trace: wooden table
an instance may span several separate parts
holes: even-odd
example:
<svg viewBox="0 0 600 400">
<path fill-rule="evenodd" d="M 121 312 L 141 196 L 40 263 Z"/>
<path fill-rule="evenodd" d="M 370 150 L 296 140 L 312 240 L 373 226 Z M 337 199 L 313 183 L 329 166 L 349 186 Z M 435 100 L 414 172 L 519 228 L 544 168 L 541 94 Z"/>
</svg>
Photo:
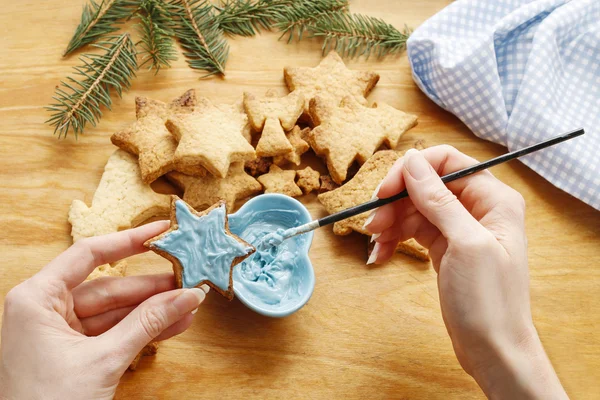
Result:
<svg viewBox="0 0 600 400">
<path fill-rule="evenodd" d="M 310 255 L 316 272 L 317 282 L 312 300 L 297 314 L 279 321 L 256 315 L 236 300 L 230 303 L 212 293 L 198 312 L 191 330 L 163 344 L 157 357 L 143 360 L 137 372 L 124 374 L 117 398 L 338 398 L 467 399 L 483 397 L 477 386 L 457 363 L 440 314 L 435 272 L 429 265 L 398 254 L 387 266 L 365 267 L 365 238 L 359 236 L 335 237 L 329 228 L 317 231 Z M 320 60 L 319 42 L 311 41 L 287 45 L 274 34 L 264 34 L 255 39 L 232 39 L 226 79 L 202 80 L 180 60 L 158 75 L 142 70 L 124 99 L 115 101 L 113 112 L 107 112 L 97 129 L 90 129 L 78 140 L 57 141 L 44 121 L 49 115 L 41 108 L 49 103 L 55 87 L 77 62 L 77 56 L 62 60 L 61 55 L 79 19 L 82 1 L 53 0 L 4 2 L 0 19 L 0 200 L 1 252 L 0 295 L 4 297 L 10 288 L 31 276 L 71 243 L 67 213 L 72 199 L 90 201 L 108 157 L 114 150 L 108 136 L 134 119 L 134 97 L 140 94 L 167 101 L 193 86 L 202 95 L 220 102 L 234 102 L 246 90 L 261 93 L 272 87 L 284 92 L 282 70 L 285 65 L 314 66 Z M 521 192 L 526 199 L 533 314 L 541 338 L 567 391 L 576 399 L 598 398 L 600 387 L 600 225 L 599 213 L 551 185 L 517 161 L 494 169 L 495 175 Z M 382 77 L 369 100 L 380 100 L 419 116 L 419 125 L 402 138 L 402 149 L 423 138 L 429 145 L 448 143 L 477 158 L 486 159 L 504 152 L 503 147 L 476 139 L 462 123 L 427 99 L 412 82 L 406 54 L 380 62 L 350 61 L 351 68 L 376 70 Z M 384 18 L 399 28 L 405 23 L 414 28 L 450 2 L 441 0 L 383 1 L 353 0 L 352 10 Z M 131 258 L 129 273 L 137 274 L 171 270 L 169 264 L 152 253 Z M 323 216 L 323 210 L 312 194 L 303 199 L 314 216 Z"/>
</svg>

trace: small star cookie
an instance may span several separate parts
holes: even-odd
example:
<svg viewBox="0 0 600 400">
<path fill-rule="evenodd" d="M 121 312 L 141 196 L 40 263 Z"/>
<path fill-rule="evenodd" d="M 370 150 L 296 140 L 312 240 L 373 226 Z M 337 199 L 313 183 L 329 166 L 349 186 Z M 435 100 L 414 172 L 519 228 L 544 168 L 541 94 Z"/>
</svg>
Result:
<svg viewBox="0 0 600 400">
<path fill-rule="evenodd" d="M 340 185 L 334 182 L 330 175 L 322 175 L 320 178 L 320 184 L 319 193 L 324 193 L 338 188 Z"/>
<path fill-rule="evenodd" d="M 279 166 L 282 166 L 289 162 L 296 165 L 300 165 L 301 161 L 301 157 L 310 147 L 308 143 L 304 139 L 308 134 L 310 132 L 310 128 L 306 128 L 301 130 L 299 126 L 296 125 L 292 130 L 287 133 L 287 138 L 292 146 L 293 150 L 286 154 L 273 157 L 273 162 Z"/>
<path fill-rule="evenodd" d="M 183 200 L 196 209 L 202 210 L 221 200 L 225 201 L 228 208 L 233 210 L 235 205 L 236 200 L 245 198 L 254 194 L 259 193 L 262 189 L 261 184 L 254 178 L 246 173 L 242 163 L 234 163 L 231 166 L 226 177 L 222 179 L 209 175 L 202 177 L 194 177 L 176 172 L 167 174 L 167 178 L 176 186 L 184 191 Z"/>
<path fill-rule="evenodd" d="M 384 150 L 376 153 L 364 164 L 353 178 L 342 186 L 338 188 L 318 195 L 318 200 L 326 207 L 327 212 L 331 214 L 371 200 L 372 195 L 377 186 L 383 179 L 386 175 L 388 171 L 400 156 L 398 152 L 391 150 Z M 333 229 L 334 234 L 339 235 L 345 235 L 349 234 L 353 231 L 370 236 L 370 233 L 363 227 L 370 212 L 366 212 L 335 223 Z M 403 242 L 398 245 L 397 250 L 421 260 L 422 256 L 417 256 L 417 254 L 423 254 L 423 247 L 419 245 L 412 238 L 407 241 Z"/>
<path fill-rule="evenodd" d="M 272 162 L 271 158 L 265 157 L 258 157 L 254 160 L 248 161 L 243 165 L 247 173 L 254 177 L 258 177 L 259 176 L 267 173 L 269 169 L 273 162 Z"/>
<path fill-rule="evenodd" d="M 269 173 L 258 177 L 258 181 L 262 184 L 265 190 L 265 193 L 281 193 L 292 197 L 296 197 L 302 195 L 302 190 L 296 185 L 295 181 L 296 171 L 292 170 L 284 170 L 273 164 L 270 168 Z"/>
<path fill-rule="evenodd" d="M 316 171 L 309 166 L 301 170 L 296 170 L 297 178 L 297 184 L 302 190 L 304 194 L 307 194 L 314 190 L 318 190 L 320 186 L 319 177 L 320 179 L 320 172 Z"/>
<path fill-rule="evenodd" d="M 417 117 L 403 112 L 383 103 L 375 104 L 371 107 L 366 107 L 360 104 L 352 97 L 345 97 L 339 107 L 334 107 L 318 96 L 310 102 L 310 113 L 313 120 L 318 126 L 309 133 L 309 143 L 318 155 L 325 157 L 330 174 L 334 181 L 340 184 L 346 179 L 349 168 L 356 159 L 362 165 L 384 142 L 391 150 L 396 147 L 402 134 L 417 124 Z"/>
<path fill-rule="evenodd" d="M 244 95 L 244 105 L 251 125 L 254 130 L 262 132 L 256 148 L 257 155 L 263 157 L 268 157 L 280 155 L 292 152 L 293 148 L 285 134 L 285 130 L 291 130 L 302 113 L 304 108 L 304 97 L 298 93 L 291 93 L 286 96 L 279 98 L 272 92 L 268 92 L 266 96 L 262 99 L 258 99 L 253 95 L 246 92 Z"/>
<path fill-rule="evenodd" d="M 378 82 L 380 76 L 375 72 L 356 71 L 348 69 L 338 54 L 332 49 L 316 68 L 298 67 L 284 67 L 284 79 L 290 91 L 297 91 L 304 95 L 305 101 L 304 112 L 308 113 L 310 100 L 318 95 L 333 106 L 337 106 L 345 96 L 351 96 L 361 104 L 366 104 L 365 98 Z"/>
<path fill-rule="evenodd" d="M 168 215 L 170 201 L 169 196 L 156 193 L 151 188 L 143 182 L 137 160 L 134 156 L 118 148 L 110 157 L 105 167 L 102 177 L 93 197 L 91 208 L 79 200 L 73 200 L 68 217 L 72 227 L 71 233 L 74 241 L 87 237 L 96 236 L 114 232 L 136 226 L 151 217 Z"/>
<path fill-rule="evenodd" d="M 192 207 L 176 196 L 172 196 L 171 209 L 171 226 L 167 231 L 145 242 L 146 247 L 172 262 L 177 286 L 181 288 L 192 288 L 207 284 L 219 293 L 230 300 L 234 298 L 232 273 L 234 266 L 241 262 L 254 252 L 255 248 L 229 231 L 228 224 L 227 212 L 224 202 L 220 202 L 201 212 L 195 211 Z"/>
<path fill-rule="evenodd" d="M 246 125 L 247 117 L 242 112 L 231 107 L 219 106 L 214 105 L 211 101 L 205 98 L 200 98 L 192 113 L 170 116 L 166 122 L 167 128 L 179 142 L 174 157 L 176 162 L 185 165 L 201 165 L 213 175 L 223 179 L 227 174 L 230 164 L 236 162 L 244 162 L 255 158 L 256 154 L 251 144 L 244 138 L 243 133 Z"/>
<path fill-rule="evenodd" d="M 132 154 L 137 155 L 143 182 L 148 184 L 170 171 L 177 169 L 192 175 L 204 175 L 207 171 L 200 166 L 186 165 L 177 165 L 174 160 L 174 154 L 178 143 L 165 126 L 165 122 L 170 114 L 182 114 L 191 112 L 196 102 L 195 92 L 192 88 L 169 104 L 143 97 L 136 97 L 136 122 L 129 127 L 112 135 L 111 140 L 114 145 Z"/>
</svg>

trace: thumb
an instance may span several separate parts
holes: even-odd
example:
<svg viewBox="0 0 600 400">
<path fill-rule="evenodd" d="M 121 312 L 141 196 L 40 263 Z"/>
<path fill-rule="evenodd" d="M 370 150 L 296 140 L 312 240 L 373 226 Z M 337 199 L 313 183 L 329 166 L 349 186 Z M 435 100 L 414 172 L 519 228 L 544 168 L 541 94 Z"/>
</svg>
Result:
<svg viewBox="0 0 600 400">
<path fill-rule="evenodd" d="M 465 208 L 451 191 L 445 185 L 437 173 L 430 164 L 418 150 L 410 149 L 404 154 L 404 167 L 402 171 L 409 196 L 413 204 L 422 215 L 440 230 L 443 236 L 449 241 L 460 240 L 473 235 L 481 234 L 484 229 L 479 223 Z"/>
<path fill-rule="evenodd" d="M 157 337 L 164 331 L 191 313 L 204 301 L 206 293 L 202 288 L 192 288 L 190 289 L 179 289 L 161 293 L 153 296 L 142 303 L 111 329 L 102 335 L 102 339 L 108 342 L 106 347 L 115 350 L 125 358 L 123 361 L 128 365 L 139 352 L 150 342 Z"/>
</svg>

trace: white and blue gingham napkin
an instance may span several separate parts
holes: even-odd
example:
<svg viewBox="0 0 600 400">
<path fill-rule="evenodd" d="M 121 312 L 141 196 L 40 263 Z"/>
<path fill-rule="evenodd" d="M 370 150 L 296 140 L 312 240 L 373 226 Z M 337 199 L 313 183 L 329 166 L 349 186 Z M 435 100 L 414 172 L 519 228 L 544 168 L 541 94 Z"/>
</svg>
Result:
<svg viewBox="0 0 600 400">
<path fill-rule="evenodd" d="M 408 52 L 414 79 L 423 92 L 439 105 L 459 117 L 477 136 L 507 146 L 511 151 L 583 126 L 585 135 L 523 158 L 524 163 L 558 187 L 600 211 L 600 0 L 459 0 L 450 5 L 415 30 L 408 42 Z"/>
</svg>

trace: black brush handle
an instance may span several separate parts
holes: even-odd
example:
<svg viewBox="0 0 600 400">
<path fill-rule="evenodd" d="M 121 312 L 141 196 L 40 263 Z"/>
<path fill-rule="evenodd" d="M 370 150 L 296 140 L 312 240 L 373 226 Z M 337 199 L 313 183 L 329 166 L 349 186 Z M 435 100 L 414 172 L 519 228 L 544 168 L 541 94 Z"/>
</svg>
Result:
<svg viewBox="0 0 600 400">
<path fill-rule="evenodd" d="M 512 152 L 507 153 L 489 160 L 476 164 L 472 166 L 446 175 L 440 178 L 445 183 L 447 183 L 517 158 L 551 146 L 582 135 L 586 132 L 582 128 L 547 140 Z M 387 198 L 371 200 L 367 202 L 327 216 L 318 220 L 319 228 L 371 210 L 396 201 L 409 196 L 406 190 L 395 195 Z"/>
</svg>

